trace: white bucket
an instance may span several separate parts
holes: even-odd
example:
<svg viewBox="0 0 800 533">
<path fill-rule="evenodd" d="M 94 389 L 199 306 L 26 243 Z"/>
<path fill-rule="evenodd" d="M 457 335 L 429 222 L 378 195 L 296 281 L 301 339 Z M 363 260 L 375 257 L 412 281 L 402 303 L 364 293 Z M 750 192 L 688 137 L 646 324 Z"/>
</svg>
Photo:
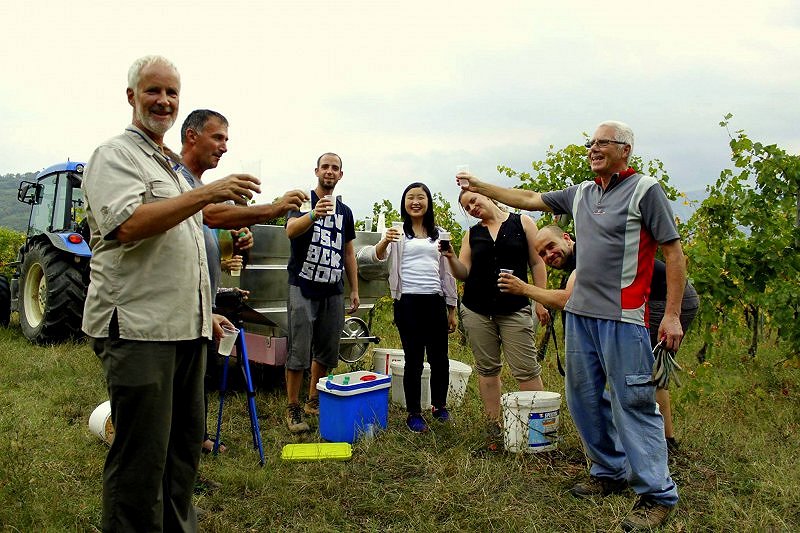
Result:
<svg viewBox="0 0 800 533">
<path fill-rule="evenodd" d="M 535 453 L 553 450 L 557 447 L 558 438 L 559 412 L 561 397 L 558 393 L 543 391 L 522 391 L 502 394 L 501 403 L 503 411 L 504 444 L 507 451 L 518 453 L 519 452 Z"/>
<path fill-rule="evenodd" d="M 472 372 L 472 367 L 462 362 L 451 359 L 449 361 L 449 387 L 447 401 L 448 406 L 455 407 L 459 406 L 463 403 L 469 378 Z"/>
<path fill-rule="evenodd" d="M 391 363 L 392 378 L 391 383 L 391 402 L 404 408 L 407 406 L 403 384 L 405 360 L 397 361 Z M 425 410 L 431 408 L 430 382 L 430 366 L 427 362 L 423 364 L 423 369 L 421 381 L 421 396 L 420 401 L 421 409 Z"/>
<path fill-rule="evenodd" d="M 375 347 L 373 351 L 373 372 L 382 374 L 391 375 L 391 363 L 398 361 L 404 361 L 404 352 L 402 349 L 382 348 Z"/>
<path fill-rule="evenodd" d="M 92 433 L 108 444 L 112 444 L 114 437 L 114 429 L 111 418 L 111 412 L 110 401 L 105 401 L 96 407 L 90 416 L 89 421 L 89 427 Z"/>
</svg>

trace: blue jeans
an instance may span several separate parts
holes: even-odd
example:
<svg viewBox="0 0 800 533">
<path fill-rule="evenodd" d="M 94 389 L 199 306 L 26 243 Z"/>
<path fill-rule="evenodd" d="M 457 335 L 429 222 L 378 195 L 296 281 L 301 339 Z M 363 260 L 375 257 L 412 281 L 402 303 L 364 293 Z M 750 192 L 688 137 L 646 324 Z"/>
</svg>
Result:
<svg viewBox="0 0 800 533">
<path fill-rule="evenodd" d="M 616 321 L 592 318 L 566 313 L 565 333 L 566 355 L 566 391 L 568 407 L 592 464 L 590 472 L 593 476 L 627 480 L 637 494 L 650 496 L 661 505 L 674 506 L 678 500 L 677 488 L 670 476 L 667 464 L 667 451 L 662 419 L 655 401 L 655 386 L 650 379 L 654 360 L 650 345 L 648 330 L 643 326 Z"/>
</svg>

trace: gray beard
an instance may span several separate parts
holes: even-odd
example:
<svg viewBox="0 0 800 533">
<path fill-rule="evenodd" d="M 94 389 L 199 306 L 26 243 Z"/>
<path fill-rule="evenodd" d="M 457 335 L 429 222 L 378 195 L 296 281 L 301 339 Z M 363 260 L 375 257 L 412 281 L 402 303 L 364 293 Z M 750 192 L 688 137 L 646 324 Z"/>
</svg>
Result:
<svg viewBox="0 0 800 533">
<path fill-rule="evenodd" d="M 148 130 L 157 135 L 163 137 L 168 130 L 174 125 L 175 119 L 173 116 L 168 123 L 153 119 L 148 115 L 137 111 L 137 115 L 140 121 Z"/>
</svg>

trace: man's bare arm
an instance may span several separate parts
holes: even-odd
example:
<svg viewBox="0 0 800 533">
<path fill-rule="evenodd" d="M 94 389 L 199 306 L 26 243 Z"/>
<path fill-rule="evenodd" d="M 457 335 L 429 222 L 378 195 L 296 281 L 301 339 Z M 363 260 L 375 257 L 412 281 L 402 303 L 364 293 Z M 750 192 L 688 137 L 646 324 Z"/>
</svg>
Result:
<svg viewBox="0 0 800 533">
<path fill-rule="evenodd" d="M 255 224 L 261 224 L 285 215 L 290 209 L 299 210 L 303 200 L 308 195 L 299 189 L 287 192 L 279 199 L 270 204 L 258 204 L 246 206 L 226 204 L 210 204 L 203 208 L 204 223 L 212 228 L 234 229 Z"/>
<path fill-rule="evenodd" d="M 542 200 L 540 193 L 523 189 L 506 188 L 484 182 L 468 173 L 460 173 L 457 177 L 461 179 L 469 179 L 469 185 L 468 190 L 479 193 L 512 207 L 532 211 L 552 211 Z"/>
<path fill-rule="evenodd" d="M 344 258 L 344 265 L 345 271 L 351 291 L 350 294 L 351 305 L 348 312 L 351 313 L 355 312 L 358 308 L 360 304 L 358 288 L 358 269 L 353 240 L 345 243 Z"/>
<path fill-rule="evenodd" d="M 326 216 L 328 211 L 332 204 L 327 198 L 320 198 L 312 211 L 314 218 L 312 219 L 309 213 L 304 214 L 301 216 L 289 218 L 286 224 L 286 233 L 288 238 L 292 239 L 308 231 L 313 225 L 316 219 Z"/>
<path fill-rule="evenodd" d="M 682 341 L 684 332 L 680 323 L 681 306 L 686 280 L 686 266 L 681 244 L 679 239 L 661 245 L 666 265 L 667 295 L 664 316 L 659 326 L 658 339 L 664 339 L 666 349 L 676 352 Z"/>
<path fill-rule="evenodd" d="M 498 285 L 501 291 L 525 296 L 546 306 L 558 309 L 563 309 L 570 297 L 573 290 L 575 279 L 575 271 L 570 276 L 565 289 L 547 289 L 531 285 L 521 280 L 512 274 L 501 273 Z"/>
</svg>

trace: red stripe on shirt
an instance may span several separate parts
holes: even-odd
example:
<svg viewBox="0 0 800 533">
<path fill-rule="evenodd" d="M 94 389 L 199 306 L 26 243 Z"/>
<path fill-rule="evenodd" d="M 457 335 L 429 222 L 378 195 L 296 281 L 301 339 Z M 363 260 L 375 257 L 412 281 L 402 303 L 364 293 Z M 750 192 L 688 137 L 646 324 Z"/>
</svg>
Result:
<svg viewBox="0 0 800 533">
<path fill-rule="evenodd" d="M 633 283 L 621 290 L 621 307 L 623 310 L 628 309 L 636 309 L 642 306 L 648 300 L 653 271 L 653 265 L 655 254 L 658 244 L 649 232 L 642 228 L 640 231 L 637 263 L 637 271 Z M 648 324 L 648 311 L 646 308 L 645 313 L 645 324 Z"/>
</svg>

